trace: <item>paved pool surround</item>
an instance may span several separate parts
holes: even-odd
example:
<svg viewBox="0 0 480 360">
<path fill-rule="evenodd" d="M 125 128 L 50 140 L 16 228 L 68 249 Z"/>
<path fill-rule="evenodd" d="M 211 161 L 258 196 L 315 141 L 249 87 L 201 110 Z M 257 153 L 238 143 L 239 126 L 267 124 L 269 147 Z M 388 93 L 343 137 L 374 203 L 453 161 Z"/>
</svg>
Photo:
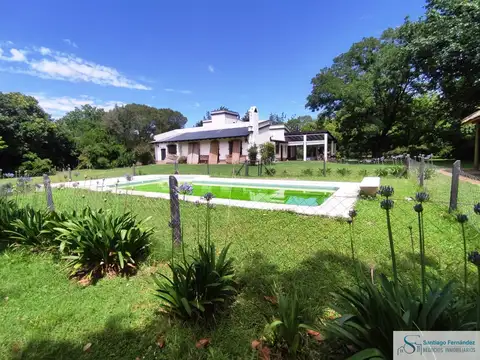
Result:
<svg viewBox="0 0 480 360">
<path fill-rule="evenodd" d="M 348 218 L 348 213 L 355 206 L 360 190 L 360 183 L 352 182 L 313 181 L 293 180 L 263 179 L 233 178 L 216 178 L 205 175 L 176 175 L 179 185 L 186 182 L 192 183 L 199 182 L 212 184 L 219 183 L 223 185 L 236 185 L 244 187 L 254 187 L 259 186 L 264 187 L 301 189 L 334 190 L 331 196 L 319 206 L 303 206 L 250 201 L 215 198 L 210 201 L 214 204 L 264 210 L 274 210 L 289 211 L 301 214 L 309 215 Z M 123 189 L 122 186 L 138 184 L 157 181 L 162 182 L 168 181 L 169 175 L 141 175 L 133 177 L 130 182 L 123 177 L 110 178 L 95 180 L 78 181 L 78 188 L 88 189 L 93 191 L 116 192 L 120 194 L 124 194 L 154 198 L 169 199 L 169 194 L 154 192 L 149 192 Z M 190 196 L 186 195 L 185 200 L 191 202 L 202 200 L 200 196 Z M 52 184 L 52 187 L 73 187 L 73 183 Z"/>
</svg>

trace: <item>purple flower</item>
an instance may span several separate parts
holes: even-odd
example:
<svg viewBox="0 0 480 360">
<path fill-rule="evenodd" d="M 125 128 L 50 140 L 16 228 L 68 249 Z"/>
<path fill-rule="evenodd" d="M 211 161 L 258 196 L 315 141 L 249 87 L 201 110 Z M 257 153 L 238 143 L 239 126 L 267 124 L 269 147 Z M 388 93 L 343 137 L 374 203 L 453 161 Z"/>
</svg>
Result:
<svg viewBox="0 0 480 360">
<path fill-rule="evenodd" d="M 415 197 L 416 201 L 420 203 L 421 203 L 425 202 L 429 200 L 429 194 L 425 192 L 418 192 Z"/>
<path fill-rule="evenodd" d="M 189 183 L 184 183 L 178 187 L 178 192 L 184 195 L 189 195 L 193 193 L 193 185 Z"/>
<path fill-rule="evenodd" d="M 477 251 L 472 251 L 468 256 L 468 260 L 473 264 L 478 267 L 480 267 L 480 253 Z"/>
<path fill-rule="evenodd" d="M 351 209 L 349 212 L 349 217 L 353 219 L 353 218 L 357 216 L 357 211 L 355 209 Z"/>
<path fill-rule="evenodd" d="M 478 204 L 474 205 L 474 212 L 478 215 L 480 215 L 480 203 L 476 203 Z"/>
<path fill-rule="evenodd" d="M 414 208 L 415 212 L 419 213 L 423 212 L 423 205 L 420 203 L 419 203 L 415 205 Z"/>
<path fill-rule="evenodd" d="M 457 221 L 462 224 L 467 222 L 468 220 L 468 219 L 467 215 L 463 214 L 458 214 L 457 217 Z"/>
<path fill-rule="evenodd" d="M 130 182 L 131 180 L 132 182 L 133 176 L 129 174 L 125 174 L 125 179 Z"/>
<path fill-rule="evenodd" d="M 394 193 L 394 188 L 390 186 L 381 186 L 379 190 L 378 189 L 378 194 L 382 196 L 387 198 L 393 195 Z"/>
<path fill-rule="evenodd" d="M 5 172 L 4 177 L 9 178 L 13 178 L 15 176 L 14 173 L 6 173 Z"/>
<path fill-rule="evenodd" d="M 387 210 L 388 210 L 392 209 L 394 205 L 394 201 L 389 199 L 383 199 L 380 204 L 382 209 Z"/>
<path fill-rule="evenodd" d="M 214 196 L 211 192 L 207 192 L 203 197 L 207 202 L 211 201 L 214 197 Z"/>
</svg>

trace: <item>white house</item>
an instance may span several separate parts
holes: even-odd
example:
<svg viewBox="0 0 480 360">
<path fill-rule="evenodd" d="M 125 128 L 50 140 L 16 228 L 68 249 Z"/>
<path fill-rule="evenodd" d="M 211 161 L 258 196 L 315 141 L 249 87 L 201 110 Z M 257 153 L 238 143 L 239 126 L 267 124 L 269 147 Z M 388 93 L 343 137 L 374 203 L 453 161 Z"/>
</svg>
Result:
<svg viewBox="0 0 480 360">
<path fill-rule="evenodd" d="M 186 158 L 189 164 L 207 163 L 211 164 L 234 163 L 243 163 L 247 158 L 249 148 L 254 145 L 260 146 L 268 141 L 274 143 L 276 148 L 276 159 L 280 161 L 297 159 L 297 146 L 303 147 L 303 160 L 317 159 L 334 155 L 336 150 L 336 141 L 327 131 L 303 132 L 289 132 L 284 125 L 272 125 L 269 120 L 259 120 L 258 109 L 253 105 L 248 111 L 249 121 L 242 121 L 238 113 L 227 110 L 216 110 L 211 112 L 211 120 L 204 120 L 201 127 L 179 129 L 155 135 L 153 143 L 155 147 L 155 159 L 157 164 L 173 163 L 181 156 Z"/>
</svg>

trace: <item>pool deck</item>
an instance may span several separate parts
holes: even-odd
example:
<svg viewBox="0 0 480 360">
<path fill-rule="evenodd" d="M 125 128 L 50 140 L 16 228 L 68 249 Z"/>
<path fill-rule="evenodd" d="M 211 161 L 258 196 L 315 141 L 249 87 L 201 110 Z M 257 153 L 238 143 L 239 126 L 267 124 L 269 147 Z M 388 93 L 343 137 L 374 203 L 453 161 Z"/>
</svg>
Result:
<svg viewBox="0 0 480 360">
<path fill-rule="evenodd" d="M 216 182 L 247 187 L 248 186 L 271 185 L 274 189 L 277 185 L 287 189 L 294 182 L 294 188 L 315 189 L 332 188 L 336 189 L 330 197 L 319 206 L 304 206 L 229 199 L 215 198 L 211 200 L 212 204 L 263 210 L 291 211 L 299 214 L 332 217 L 348 218 L 348 213 L 355 206 L 360 190 L 360 183 L 349 182 L 313 181 L 266 179 L 231 178 L 214 178 L 207 175 L 175 175 L 179 183 L 200 181 L 214 184 Z M 170 194 L 122 189 L 126 185 L 155 181 L 168 181 L 169 175 L 143 175 L 134 177 L 131 181 L 127 181 L 125 177 L 110 178 L 95 180 L 78 181 L 76 187 L 96 191 L 103 191 L 153 198 L 170 199 Z M 200 196 L 185 196 L 185 200 L 190 202 L 203 201 Z M 53 187 L 74 187 L 74 182 L 51 185 Z M 182 200 L 183 195 L 179 195 Z"/>
</svg>

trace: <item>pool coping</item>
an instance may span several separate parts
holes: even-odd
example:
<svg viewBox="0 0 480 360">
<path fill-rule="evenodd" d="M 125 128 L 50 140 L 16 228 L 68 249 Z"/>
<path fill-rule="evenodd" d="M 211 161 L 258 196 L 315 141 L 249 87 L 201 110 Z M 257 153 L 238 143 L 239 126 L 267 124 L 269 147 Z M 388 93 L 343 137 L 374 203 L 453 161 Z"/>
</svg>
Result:
<svg viewBox="0 0 480 360">
<path fill-rule="evenodd" d="M 217 178 L 206 175 L 174 175 L 179 183 L 209 180 L 232 184 L 232 185 L 247 182 L 253 185 L 287 185 L 294 181 L 296 186 L 303 186 L 314 189 L 318 187 L 328 187 L 337 189 L 328 199 L 318 206 L 305 206 L 260 202 L 254 201 L 238 200 L 215 198 L 211 200 L 212 204 L 218 205 L 231 206 L 261 210 L 267 210 L 288 211 L 306 215 L 348 218 L 348 213 L 354 206 L 357 200 L 360 190 L 360 183 L 354 182 L 318 181 L 295 180 L 266 179 L 231 178 Z M 132 183 L 124 177 L 118 177 L 98 180 L 88 180 L 76 182 L 76 187 L 96 191 L 105 191 L 152 198 L 170 199 L 170 194 L 121 189 L 123 188 L 117 188 Z M 168 181 L 169 175 L 142 175 L 133 177 L 132 182 L 161 181 L 163 180 Z M 184 200 L 191 202 L 202 201 L 202 197 L 189 195 Z M 68 183 L 52 184 L 52 187 L 74 187 L 74 182 Z"/>
</svg>

